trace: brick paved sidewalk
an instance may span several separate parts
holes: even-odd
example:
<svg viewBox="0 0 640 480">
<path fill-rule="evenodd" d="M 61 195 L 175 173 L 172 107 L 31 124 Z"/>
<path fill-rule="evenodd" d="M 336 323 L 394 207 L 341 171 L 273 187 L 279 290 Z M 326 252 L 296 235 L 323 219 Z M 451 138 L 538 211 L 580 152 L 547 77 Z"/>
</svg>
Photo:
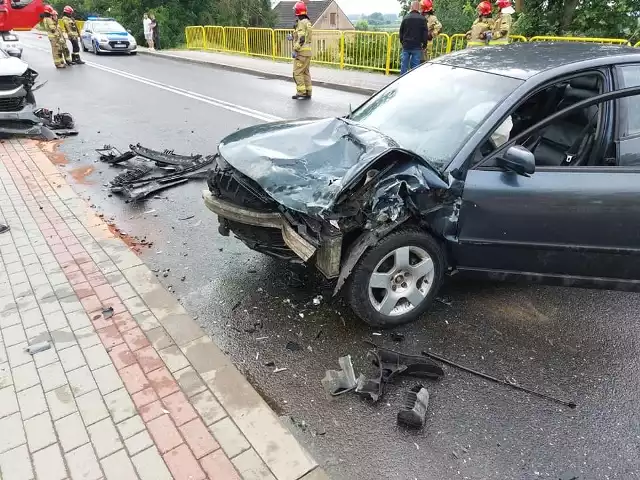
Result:
<svg viewBox="0 0 640 480">
<path fill-rule="evenodd" d="M 0 221 L 11 225 L 11 231 L 0 236 L 0 480 L 135 479 L 287 480 L 327 478 L 250 385 L 142 263 L 75 194 L 34 141 L 9 141 L 0 144 Z M 49 340 L 53 347 L 30 356 L 25 347 Z"/>
</svg>

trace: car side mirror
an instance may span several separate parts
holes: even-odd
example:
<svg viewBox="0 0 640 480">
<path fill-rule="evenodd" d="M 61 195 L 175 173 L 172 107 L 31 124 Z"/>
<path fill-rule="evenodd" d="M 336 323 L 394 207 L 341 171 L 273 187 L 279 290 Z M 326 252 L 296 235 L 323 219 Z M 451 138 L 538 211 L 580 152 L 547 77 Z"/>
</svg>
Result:
<svg viewBox="0 0 640 480">
<path fill-rule="evenodd" d="M 503 154 L 496 158 L 496 165 L 508 171 L 511 171 L 519 175 L 525 176 L 529 176 L 535 172 L 535 157 L 533 153 L 527 149 L 521 146 L 516 145 L 508 148 Z"/>
</svg>

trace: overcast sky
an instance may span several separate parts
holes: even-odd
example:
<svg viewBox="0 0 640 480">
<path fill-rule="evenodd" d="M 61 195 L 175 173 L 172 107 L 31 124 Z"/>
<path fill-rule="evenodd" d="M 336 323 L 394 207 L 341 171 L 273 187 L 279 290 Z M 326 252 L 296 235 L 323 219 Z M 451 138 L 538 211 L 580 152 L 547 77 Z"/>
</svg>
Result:
<svg viewBox="0 0 640 480">
<path fill-rule="evenodd" d="M 400 9 L 399 2 L 396 0 L 338 0 L 338 3 L 344 12 L 348 14 L 357 14 L 361 13 L 370 14 L 374 12 L 391 13 L 398 14 Z"/>
</svg>

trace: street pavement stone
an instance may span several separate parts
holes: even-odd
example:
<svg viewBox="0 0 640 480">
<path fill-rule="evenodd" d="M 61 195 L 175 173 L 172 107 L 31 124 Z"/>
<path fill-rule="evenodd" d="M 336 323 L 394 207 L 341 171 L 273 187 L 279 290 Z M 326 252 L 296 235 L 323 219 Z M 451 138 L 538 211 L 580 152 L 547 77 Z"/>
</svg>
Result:
<svg viewBox="0 0 640 480">
<path fill-rule="evenodd" d="M 57 432 L 60 443 L 64 452 L 68 452 L 89 442 L 88 434 L 79 413 L 74 413 L 63 418 L 55 422 L 55 428 Z"/>
<path fill-rule="evenodd" d="M 56 436 L 49 412 L 45 412 L 41 414 L 24 421 L 24 425 L 27 437 L 27 443 L 31 452 L 35 452 L 56 442 Z"/>
<path fill-rule="evenodd" d="M 77 479 L 88 480 L 98 480 L 104 477 L 92 447 L 90 443 L 88 443 L 72 451 L 65 454 L 66 461 L 73 480 Z"/>
<path fill-rule="evenodd" d="M 59 445 L 56 443 L 33 454 L 33 461 L 35 466 L 37 478 L 39 479 L 56 480 L 63 480 L 66 476 L 66 470 L 60 450 Z"/>
<path fill-rule="evenodd" d="M 34 478 L 34 474 L 28 449 L 25 444 L 21 446 L 0 454 L 0 470 L 3 480 L 31 480 Z"/>
<path fill-rule="evenodd" d="M 216 368 L 226 368 L 229 362 L 187 313 L 157 281 L 140 259 L 127 248 L 70 188 L 34 142 L 10 140 L 0 145 L 0 205 L 4 220 L 14 226 L 11 235 L 0 237 L 0 454 L 1 479 L 102 479 L 232 479 L 274 478 L 266 464 L 274 458 L 260 457 L 210 388 Z M 280 455 L 295 457 L 298 466 L 277 480 L 296 480 L 317 466 L 305 456 L 299 461 L 301 449 L 297 447 Z M 26 346 L 50 340 L 52 347 L 31 356 L 25 352 Z M 252 387 L 239 375 L 238 392 L 245 392 Z M 105 318 L 101 311 L 109 307 L 114 309 L 112 318 Z M 274 429 L 275 441 L 283 436 L 284 426 Z"/>
</svg>

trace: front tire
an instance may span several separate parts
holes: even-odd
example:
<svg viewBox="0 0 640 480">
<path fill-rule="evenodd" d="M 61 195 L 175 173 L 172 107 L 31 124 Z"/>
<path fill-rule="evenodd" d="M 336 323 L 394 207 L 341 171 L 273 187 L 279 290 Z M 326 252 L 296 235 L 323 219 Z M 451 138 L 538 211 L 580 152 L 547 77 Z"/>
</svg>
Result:
<svg viewBox="0 0 640 480">
<path fill-rule="evenodd" d="M 355 267 L 351 276 L 347 290 L 348 302 L 356 314 L 369 325 L 380 328 L 390 328 L 417 320 L 430 306 L 442 284 L 447 263 L 443 249 L 436 239 L 427 233 L 417 228 L 404 228 L 386 236 L 364 254 Z"/>
<path fill-rule="evenodd" d="M 94 52 L 93 53 L 97 56 L 101 55 L 100 54 L 100 52 L 99 47 L 97 43 L 95 43 L 93 48 Z"/>
</svg>

